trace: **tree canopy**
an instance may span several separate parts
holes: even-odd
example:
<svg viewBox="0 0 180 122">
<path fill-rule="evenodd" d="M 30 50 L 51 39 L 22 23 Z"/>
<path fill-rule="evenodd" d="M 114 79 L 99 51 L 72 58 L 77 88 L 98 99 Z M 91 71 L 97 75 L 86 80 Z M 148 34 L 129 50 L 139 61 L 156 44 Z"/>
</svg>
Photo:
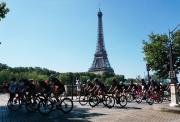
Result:
<svg viewBox="0 0 180 122">
<path fill-rule="evenodd" d="M 164 79 L 168 78 L 168 72 L 170 71 L 169 54 L 169 40 L 167 35 L 165 34 L 156 34 L 152 33 L 148 36 L 149 38 L 149 40 L 147 41 L 143 41 L 143 51 L 145 56 L 144 58 L 147 63 L 148 64 L 149 64 L 151 70 L 155 72 L 156 75 L 160 78 L 164 78 Z M 173 66 L 176 73 L 179 73 L 180 69 L 180 29 L 173 34 L 172 47 Z"/>
<path fill-rule="evenodd" d="M 2 2 L 0 4 L 0 22 L 4 17 L 5 19 L 6 14 L 9 12 L 9 8 L 6 7 L 6 3 Z"/>
<path fill-rule="evenodd" d="M 104 73 L 101 75 L 99 75 L 91 73 L 86 72 L 76 73 L 69 72 L 67 73 L 61 73 L 44 68 L 36 67 L 17 67 L 13 68 L 6 65 L 7 64 L 1 64 L 0 62 L 0 84 L 5 81 L 9 81 L 10 79 L 14 77 L 18 80 L 24 78 L 29 79 L 33 79 L 38 81 L 39 80 L 47 80 L 49 77 L 54 76 L 59 79 L 63 81 L 65 84 L 70 85 L 73 83 L 74 80 L 74 83 L 76 79 L 79 79 L 82 83 L 86 83 L 86 82 L 88 79 L 93 80 L 94 78 L 98 78 L 104 83 L 107 85 L 111 84 L 112 79 L 114 78 L 118 80 L 119 81 L 124 81 L 124 75 L 116 75 L 105 73 Z"/>
</svg>

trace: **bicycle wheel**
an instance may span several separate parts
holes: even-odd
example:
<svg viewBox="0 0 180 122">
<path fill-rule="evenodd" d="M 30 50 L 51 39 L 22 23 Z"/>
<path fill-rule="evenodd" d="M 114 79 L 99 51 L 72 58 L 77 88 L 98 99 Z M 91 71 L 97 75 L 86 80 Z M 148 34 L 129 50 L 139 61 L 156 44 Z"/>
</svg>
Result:
<svg viewBox="0 0 180 122">
<path fill-rule="evenodd" d="M 148 97 L 146 101 L 149 105 L 153 105 L 154 101 L 150 96 L 149 99 Z"/>
<path fill-rule="evenodd" d="M 58 108 L 65 113 L 69 113 L 73 108 L 73 101 L 69 98 L 65 98 L 61 100 L 61 103 L 59 107 Z"/>
<path fill-rule="evenodd" d="M 108 96 L 107 98 L 106 96 L 106 105 L 109 109 L 110 108 L 114 107 L 115 103 L 115 101 L 113 97 L 112 96 Z"/>
<path fill-rule="evenodd" d="M 129 93 L 128 95 L 127 93 L 127 100 L 128 102 L 132 102 L 133 100 L 133 95 Z"/>
<path fill-rule="evenodd" d="M 106 107 L 108 107 L 107 104 L 107 99 L 109 96 L 108 95 L 104 95 L 102 98 L 103 105 Z"/>
<path fill-rule="evenodd" d="M 80 96 L 79 99 L 79 103 L 83 106 L 87 104 L 88 102 L 88 96 L 84 95 L 85 96 Z"/>
<path fill-rule="evenodd" d="M 39 106 L 39 100 L 37 99 L 31 99 L 30 101 L 26 102 L 26 106 L 25 106 L 27 111 L 34 112 L 38 110 Z"/>
<path fill-rule="evenodd" d="M 58 102 L 56 98 L 54 97 L 50 97 L 49 101 L 52 103 L 52 107 L 51 110 L 54 111 L 56 110 L 58 103 L 57 105 Z"/>
<path fill-rule="evenodd" d="M 15 99 L 14 97 L 12 101 L 9 100 L 7 104 L 8 109 L 12 111 L 17 111 L 20 107 L 21 102 L 20 101 L 16 96 Z"/>
<path fill-rule="evenodd" d="M 89 97 L 89 105 L 92 107 L 96 107 L 94 106 L 98 105 L 99 101 L 98 97 L 93 95 Z"/>
<path fill-rule="evenodd" d="M 163 101 L 163 97 L 159 97 L 157 100 L 157 103 L 162 103 Z"/>
<path fill-rule="evenodd" d="M 139 105 L 142 101 L 142 96 L 138 95 L 136 97 L 136 101 Z"/>
<path fill-rule="evenodd" d="M 125 95 L 121 95 L 119 98 L 119 103 L 121 107 L 125 107 L 127 104 L 127 97 Z"/>
<path fill-rule="evenodd" d="M 41 113 L 39 114 L 46 115 L 48 114 L 52 111 L 53 105 L 50 101 L 46 100 L 48 101 L 44 100 L 41 100 L 39 103 L 38 109 L 39 107 L 38 111 Z"/>
</svg>

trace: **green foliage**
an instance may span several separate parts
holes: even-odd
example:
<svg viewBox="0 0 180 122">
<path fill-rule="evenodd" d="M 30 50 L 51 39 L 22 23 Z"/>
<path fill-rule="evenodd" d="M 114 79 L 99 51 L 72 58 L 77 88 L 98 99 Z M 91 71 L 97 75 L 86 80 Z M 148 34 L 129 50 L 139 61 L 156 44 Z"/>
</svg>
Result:
<svg viewBox="0 0 180 122">
<path fill-rule="evenodd" d="M 111 76 L 107 76 L 104 81 L 105 84 L 107 85 L 111 85 L 113 80 L 114 78 L 115 80 L 120 82 L 120 81 L 124 82 L 125 80 L 124 75 L 113 75 Z"/>
<path fill-rule="evenodd" d="M 64 82 L 64 84 L 71 85 L 74 80 L 75 82 L 75 78 L 73 74 L 74 73 L 68 72 L 70 73 L 60 73 L 58 77 L 60 80 Z"/>
<path fill-rule="evenodd" d="M 55 77 L 59 79 L 64 82 L 64 84 L 70 85 L 75 84 L 77 78 L 78 79 L 83 83 L 87 83 L 85 82 L 89 79 L 92 80 L 95 78 L 99 78 L 105 85 L 109 85 L 113 79 L 116 79 L 118 81 L 124 81 L 124 75 L 119 75 L 111 74 L 106 72 L 101 75 L 99 75 L 91 73 L 86 72 L 78 73 L 70 73 L 72 72 L 64 73 L 60 73 L 43 68 L 37 67 L 18 67 L 12 68 L 4 64 L 1 64 L 0 62 L 0 84 L 4 81 L 8 81 L 12 78 L 14 77 L 18 80 L 22 78 L 32 79 L 37 80 L 46 80 L 50 78 L 48 77 Z"/>
<path fill-rule="evenodd" d="M 1 4 L 0 2 L 0 22 L 4 17 L 5 19 L 5 15 L 9 12 L 9 10 L 6 6 L 6 3 L 2 2 Z"/>
<path fill-rule="evenodd" d="M 79 80 L 83 83 L 86 83 L 87 80 L 91 78 L 90 77 L 85 75 L 81 75 L 83 76 L 80 76 Z"/>
<path fill-rule="evenodd" d="M 107 83 L 106 80 L 108 78 L 116 76 L 115 75 L 111 73 L 107 72 L 104 72 L 100 77 L 100 78 L 102 81 L 103 82 Z"/>
<path fill-rule="evenodd" d="M 137 82 L 137 80 L 132 78 L 128 78 L 127 81 L 127 83 L 131 83 L 129 82 L 132 81 L 135 83 Z"/>
<path fill-rule="evenodd" d="M 57 72 L 49 70 L 44 68 L 34 67 L 36 68 L 28 67 L 18 67 L 12 68 L 4 64 L 1 64 L 0 62 L 0 82 L 7 81 L 8 81 L 12 78 L 14 77 L 18 80 L 22 78 L 32 79 L 39 80 L 43 80 L 48 79 L 48 78 L 51 74 L 55 74 Z"/>
<path fill-rule="evenodd" d="M 173 54 L 174 66 L 177 72 L 180 72 L 180 30 L 179 30 L 175 32 L 174 36 L 173 45 L 172 43 L 173 47 Z"/>
<path fill-rule="evenodd" d="M 165 34 L 157 34 L 151 33 L 149 36 L 149 40 L 143 42 L 143 51 L 145 55 L 145 61 L 150 65 L 150 69 L 156 73 L 154 74 L 160 78 L 164 78 L 165 80 L 168 76 L 168 73 L 170 69 L 168 68 L 170 67 L 169 60 L 169 40 L 167 35 Z M 180 31 L 176 31 L 175 35 L 173 39 L 172 49 L 173 55 L 173 59 L 174 69 L 175 69 L 178 74 L 180 70 L 180 36 L 177 36 L 178 34 L 180 35 Z"/>
</svg>

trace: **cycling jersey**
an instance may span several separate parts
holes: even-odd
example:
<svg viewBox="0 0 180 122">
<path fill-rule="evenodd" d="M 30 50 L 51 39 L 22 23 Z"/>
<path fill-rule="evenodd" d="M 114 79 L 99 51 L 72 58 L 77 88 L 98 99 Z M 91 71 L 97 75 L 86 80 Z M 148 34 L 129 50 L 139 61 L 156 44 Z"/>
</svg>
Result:
<svg viewBox="0 0 180 122">
<path fill-rule="evenodd" d="M 59 81 L 60 82 L 55 82 L 54 85 L 55 91 L 59 92 L 61 94 L 66 91 L 65 90 L 64 84 L 63 84 Z"/>
</svg>

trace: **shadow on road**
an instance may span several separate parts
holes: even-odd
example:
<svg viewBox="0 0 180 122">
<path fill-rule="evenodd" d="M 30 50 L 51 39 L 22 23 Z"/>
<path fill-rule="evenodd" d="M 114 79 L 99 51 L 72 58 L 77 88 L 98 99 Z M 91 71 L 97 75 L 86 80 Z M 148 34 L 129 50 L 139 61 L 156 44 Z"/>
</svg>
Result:
<svg viewBox="0 0 180 122">
<path fill-rule="evenodd" d="M 120 109 L 133 110 L 133 109 L 136 110 L 141 109 L 143 108 L 137 107 L 119 107 L 117 106 L 113 109 Z"/>
<path fill-rule="evenodd" d="M 42 115 L 38 112 L 33 112 L 35 113 L 29 112 L 23 107 L 22 107 L 17 111 L 12 111 L 8 110 L 7 106 L 0 106 L 0 121 L 11 122 L 70 122 L 68 121 L 84 122 L 84 121 L 88 122 L 88 120 L 89 118 L 103 115 L 105 114 L 95 113 L 91 113 L 89 112 L 90 108 L 77 108 L 77 106 L 74 106 L 73 110 L 69 113 L 68 114 L 64 114 L 64 113 L 58 110 L 56 110 L 52 112 L 48 115 Z"/>
</svg>

